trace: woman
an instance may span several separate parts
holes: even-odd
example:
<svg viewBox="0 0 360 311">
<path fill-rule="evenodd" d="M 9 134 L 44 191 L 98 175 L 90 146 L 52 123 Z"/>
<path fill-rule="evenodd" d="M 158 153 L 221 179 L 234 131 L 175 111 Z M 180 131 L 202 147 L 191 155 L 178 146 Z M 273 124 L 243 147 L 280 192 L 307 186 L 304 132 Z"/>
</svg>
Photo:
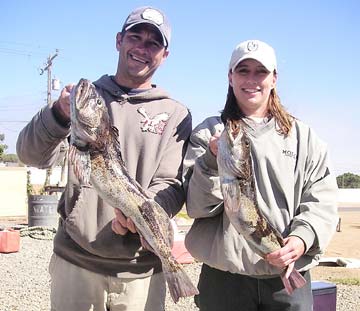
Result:
<svg viewBox="0 0 360 311">
<path fill-rule="evenodd" d="M 186 247 L 195 258 L 203 263 L 199 281 L 199 295 L 195 300 L 201 311 L 216 310 L 296 310 L 307 311 L 312 310 L 311 280 L 309 270 L 316 264 L 335 231 L 338 218 L 336 200 L 337 186 L 335 176 L 331 169 L 326 146 L 309 127 L 290 115 L 281 104 L 276 91 L 277 71 L 275 51 L 267 44 L 257 40 L 249 40 L 239 44 L 232 53 L 228 74 L 229 86 L 226 104 L 220 117 L 209 117 L 193 130 L 184 163 L 185 186 L 187 190 L 187 210 L 190 217 L 196 218 L 186 238 Z M 216 157 L 217 151 L 217 141 L 227 119 L 234 120 L 242 120 L 246 125 L 251 147 L 251 154 L 257 194 L 257 202 L 262 214 L 284 236 L 285 246 L 263 258 L 255 253 L 242 235 L 237 232 L 231 224 L 224 210 Z M 285 267 L 297 269 L 307 281 L 305 286 L 288 295 L 279 276 Z"/>
</svg>

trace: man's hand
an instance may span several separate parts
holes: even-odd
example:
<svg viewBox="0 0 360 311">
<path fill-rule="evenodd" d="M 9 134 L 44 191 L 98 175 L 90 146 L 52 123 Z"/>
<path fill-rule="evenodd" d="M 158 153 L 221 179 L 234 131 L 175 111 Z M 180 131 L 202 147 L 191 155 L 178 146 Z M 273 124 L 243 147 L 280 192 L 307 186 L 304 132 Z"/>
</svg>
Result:
<svg viewBox="0 0 360 311">
<path fill-rule="evenodd" d="M 271 253 L 266 255 L 265 258 L 269 263 L 277 267 L 282 268 L 290 265 L 295 263 L 295 261 L 303 255 L 305 250 L 305 245 L 302 239 L 296 236 L 291 236 L 284 239 L 285 245 L 280 249 Z"/>
<path fill-rule="evenodd" d="M 129 231 L 133 233 L 137 233 L 138 232 L 135 225 L 131 219 L 130 218 L 126 218 L 125 216 L 119 209 L 115 208 L 115 212 L 116 216 L 112 221 L 112 229 L 116 234 L 123 235 L 127 234 L 128 232 Z M 149 244 L 143 237 L 141 234 L 139 234 L 142 247 L 148 250 L 153 252 L 152 248 Z"/>
<path fill-rule="evenodd" d="M 72 89 L 74 86 L 74 84 L 69 84 L 63 88 L 59 97 L 58 100 L 54 103 L 53 107 L 64 122 L 70 122 L 70 93 Z"/>
<path fill-rule="evenodd" d="M 137 232 L 135 225 L 131 219 L 130 218 L 126 218 L 125 216 L 119 209 L 115 208 L 115 213 L 116 217 L 112 220 L 112 229 L 116 234 L 123 235 L 127 234 L 128 231 L 135 233 Z"/>
</svg>

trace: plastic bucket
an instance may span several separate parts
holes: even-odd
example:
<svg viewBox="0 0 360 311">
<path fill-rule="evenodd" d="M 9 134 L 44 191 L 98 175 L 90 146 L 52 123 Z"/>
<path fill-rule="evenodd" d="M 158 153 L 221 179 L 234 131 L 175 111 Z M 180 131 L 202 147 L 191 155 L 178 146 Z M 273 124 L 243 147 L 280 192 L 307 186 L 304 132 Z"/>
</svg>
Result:
<svg viewBox="0 0 360 311">
<path fill-rule="evenodd" d="M 58 198 L 56 195 L 29 195 L 28 200 L 28 227 L 39 226 L 47 226 L 57 228 L 58 224 L 58 219 L 59 217 L 57 212 Z"/>
</svg>

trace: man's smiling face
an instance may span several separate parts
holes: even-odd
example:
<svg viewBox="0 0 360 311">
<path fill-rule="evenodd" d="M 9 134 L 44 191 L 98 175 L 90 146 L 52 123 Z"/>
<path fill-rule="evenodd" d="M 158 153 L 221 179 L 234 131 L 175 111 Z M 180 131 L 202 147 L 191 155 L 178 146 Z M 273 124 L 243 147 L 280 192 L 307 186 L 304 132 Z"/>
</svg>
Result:
<svg viewBox="0 0 360 311">
<path fill-rule="evenodd" d="M 163 45 L 161 35 L 155 26 L 147 24 L 139 24 L 126 31 L 125 33 L 118 33 L 116 46 L 120 56 L 117 75 L 117 82 L 122 85 L 129 87 L 138 88 L 151 86 L 151 78 L 156 70 L 166 58 L 168 56 L 168 52 Z"/>
</svg>

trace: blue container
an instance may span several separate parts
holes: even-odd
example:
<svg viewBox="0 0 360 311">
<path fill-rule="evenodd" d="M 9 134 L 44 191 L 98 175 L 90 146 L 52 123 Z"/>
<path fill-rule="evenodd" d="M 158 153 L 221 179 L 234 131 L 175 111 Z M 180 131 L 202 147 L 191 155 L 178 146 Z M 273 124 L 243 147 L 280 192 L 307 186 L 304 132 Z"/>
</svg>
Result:
<svg viewBox="0 0 360 311">
<path fill-rule="evenodd" d="M 330 283 L 331 282 L 316 281 L 312 281 L 311 284 L 312 291 L 313 297 L 313 311 L 336 311 L 336 301 L 337 289 L 336 284 Z"/>
</svg>

